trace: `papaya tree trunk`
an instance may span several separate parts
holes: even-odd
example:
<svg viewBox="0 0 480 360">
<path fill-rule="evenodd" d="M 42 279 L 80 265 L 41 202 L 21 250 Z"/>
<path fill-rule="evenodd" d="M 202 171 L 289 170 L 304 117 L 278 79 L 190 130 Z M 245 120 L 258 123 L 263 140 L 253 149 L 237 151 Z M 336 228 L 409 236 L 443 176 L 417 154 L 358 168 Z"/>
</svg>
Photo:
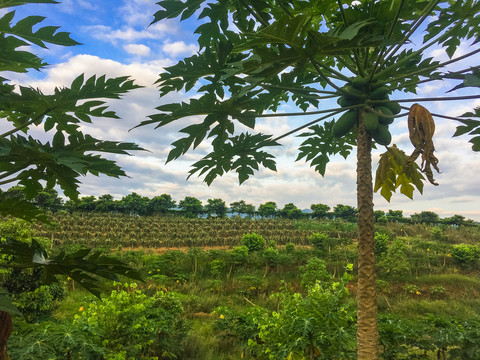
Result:
<svg viewBox="0 0 480 360">
<path fill-rule="evenodd" d="M 377 298 L 374 250 L 374 224 L 373 195 L 371 147 L 372 140 L 364 125 L 363 118 L 364 112 L 360 112 L 357 140 L 357 196 L 358 218 L 358 286 L 357 299 L 358 303 L 357 308 L 357 350 L 358 360 L 374 360 L 378 359 L 378 351 L 379 339 L 377 321 Z"/>
<path fill-rule="evenodd" d="M 0 360 L 8 360 L 9 358 L 7 352 L 7 345 L 12 329 L 12 319 L 10 313 L 4 311 L 0 311 Z"/>
</svg>

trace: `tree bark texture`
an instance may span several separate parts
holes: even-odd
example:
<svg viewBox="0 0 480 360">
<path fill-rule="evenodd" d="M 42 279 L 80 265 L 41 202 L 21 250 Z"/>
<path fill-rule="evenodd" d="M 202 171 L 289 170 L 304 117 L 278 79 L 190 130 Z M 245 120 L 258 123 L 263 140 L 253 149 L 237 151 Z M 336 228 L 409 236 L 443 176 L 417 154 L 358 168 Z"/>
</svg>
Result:
<svg viewBox="0 0 480 360">
<path fill-rule="evenodd" d="M 363 118 L 364 112 L 360 112 L 357 140 L 357 196 L 358 218 L 358 286 L 357 299 L 358 303 L 357 308 L 357 350 L 358 360 L 374 360 L 378 359 L 379 339 L 377 321 L 377 294 L 374 253 L 374 227 L 373 194 L 371 147 L 372 140 L 364 125 Z"/>
<path fill-rule="evenodd" d="M 0 360 L 8 360 L 9 358 L 7 352 L 7 346 L 8 340 L 12 331 L 12 320 L 11 316 L 8 312 L 0 311 Z"/>
</svg>

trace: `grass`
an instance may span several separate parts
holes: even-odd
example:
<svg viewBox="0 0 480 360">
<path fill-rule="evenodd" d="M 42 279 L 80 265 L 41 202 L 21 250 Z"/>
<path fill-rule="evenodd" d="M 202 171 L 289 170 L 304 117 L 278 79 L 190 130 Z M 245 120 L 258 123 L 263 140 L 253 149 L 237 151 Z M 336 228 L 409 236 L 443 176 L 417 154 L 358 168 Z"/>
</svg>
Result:
<svg viewBox="0 0 480 360">
<path fill-rule="evenodd" d="M 430 300 L 422 299 L 420 300 L 412 298 L 406 298 L 392 303 L 392 312 L 399 314 L 406 318 L 412 318 L 421 317 L 430 314 L 439 317 L 447 317 L 462 320 L 467 320 L 478 316 L 480 310 L 478 301 L 472 302 L 449 300 Z"/>
<path fill-rule="evenodd" d="M 429 275 L 421 276 L 416 279 L 415 283 L 423 285 L 438 285 L 449 286 L 464 290 L 471 289 L 480 289 L 480 279 L 462 274 L 456 273 L 446 273 L 448 274 Z"/>
</svg>

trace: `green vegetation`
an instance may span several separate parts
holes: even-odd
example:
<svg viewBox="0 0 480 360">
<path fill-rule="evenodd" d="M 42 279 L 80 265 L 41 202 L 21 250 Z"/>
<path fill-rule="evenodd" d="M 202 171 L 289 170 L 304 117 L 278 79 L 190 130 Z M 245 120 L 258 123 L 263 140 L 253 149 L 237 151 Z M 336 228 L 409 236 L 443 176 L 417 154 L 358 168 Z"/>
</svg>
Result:
<svg viewBox="0 0 480 360">
<path fill-rule="evenodd" d="M 147 229 L 160 238 L 165 235 L 161 228 L 176 229 L 177 242 L 158 243 L 153 247 L 140 239 L 133 241 L 144 246 L 132 251 L 130 247 L 119 249 L 114 228 L 110 229 L 111 242 L 99 250 L 138 270 L 145 279 L 144 283 L 102 281 L 102 300 L 85 292 L 79 281 L 63 275 L 58 286 L 43 286 L 40 271 L 35 279 L 32 273 L 14 277 L 4 272 L 1 285 L 12 290 L 12 301 L 23 315 L 14 317 L 16 326 L 9 342 L 9 352 L 12 359 L 50 358 L 67 359 L 219 359 L 267 359 L 273 354 L 274 358 L 355 359 L 356 284 L 354 275 L 358 265 L 354 224 L 329 220 L 239 219 L 188 219 L 181 217 L 144 217 L 117 215 L 119 224 L 130 218 L 145 234 Z M 455 248 L 476 249 L 473 244 L 455 243 L 454 238 L 479 243 L 480 229 L 462 226 L 443 232 L 449 236 L 438 236 L 438 226 L 390 223 L 377 224 L 376 243 L 378 262 L 379 322 L 381 359 L 400 360 L 422 355 L 432 359 L 439 355 L 451 359 L 477 359 L 480 338 L 479 263 L 474 261 L 465 266 L 453 257 Z M 234 241 L 224 242 L 221 250 L 203 243 L 187 247 L 181 237 L 206 225 L 221 226 L 225 233 L 247 230 Z M 74 243 L 60 243 L 61 231 L 73 218 L 84 219 L 83 226 L 90 226 L 83 214 L 55 214 L 58 227 L 50 230 L 55 237 L 43 239 L 53 256 L 62 249 L 69 253 L 77 251 L 78 246 L 92 243 L 87 237 Z M 44 227 L 31 230 L 26 222 L 9 220 L 0 222 L 2 233 L 29 239 L 45 231 Z M 291 239 L 277 243 L 271 239 L 286 230 L 289 226 Z M 112 214 L 90 216 L 92 222 L 113 221 Z M 346 273 L 345 265 L 352 264 Z M 160 222 L 160 229 L 153 225 Z"/>
<path fill-rule="evenodd" d="M 194 164 L 190 174 L 203 174 L 206 184 L 230 170 L 236 171 L 242 184 L 261 166 L 275 171 L 274 156 L 263 149 L 278 145 L 281 138 L 308 128 L 297 159 L 306 159 L 323 177 L 331 155 L 347 156 L 357 146 L 358 209 L 340 204 L 331 212 L 336 221 L 359 222 L 353 238 L 339 230 L 308 234 L 302 241 L 311 242 L 315 249 L 279 248 L 278 244 L 293 243 L 286 231 L 281 242 L 256 233 L 234 250 L 192 248 L 187 253 L 177 250 L 160 255 L 109 252 L 121 246 L 114 232 L 103 252 L 52 243 L 50 254 L 45 248 L 46 241 L 7 224 L 1 239 L 0 360 L 7 358 L 7 344 L 12 328 L 12 315 L 16 323 L 10 351 L 15 358 L 119 359 L 197 358 L 198 347 L 181 346 L 188 341 L 190 315 L 196 328 L 215 329 L 232 314 L 236 328 L 230 334 L 230 346 L 222 346 L 217 334 L 208 342 L 252 358 L 355 358 L 373 360 L 378 358 L 379 333 L 385 360 L 429 356 L 475 359 L 479 354 L 478 301 L 456 297 L 458 284 L 444 284 L 425 289 L 414 281 L 422 274 L 437 275 L 461 271 L 464 276 L 474 276 L 479 267 L 478 226 L 461 241 L 456 239 L 466 222 L 458 215 L 445 222 L 460 229 L 427 229 L 427 237 L 414 229 L 389 227 L 389 214 L 377 214 L 385 237 L 378 236 L 379 282 L 375 279 L 373 185 L 371 170 L 372 145 L 390 145 L 391 135 L 388 128 L 399 109 L 395 92 L 414 93 L 421 83 L 449 79 L 460 82 L 448 92 L 478 85 L 478 67 L 461 70 L 449 66 L 477 54 L 478 48 L 456 58 L 452 57 L 463 40 L 478 43 L 478 1 L 418 1 L 292 2 L 280 5 L 276 1 L 232 2 L 204 5 L 199 18 L 210 18 L 197 28 L 199 53 L 166 69 L 157 82 L 162 96 L 197 88 L 199 92 L 190 101 L 159 106 L 159 113 L 139 124 L 163 126 L 199 114 L 201 122 L 180 130 L 185 136 L 173 142 L 167 161 L 173 161 L 209 138 L 213 151 Z M 82 73 L 70 85 L 47 95 L 32 87 L 16 86 L 0 76 L 0 113 L 10 128 L 0 136 L 1 184 L 20 184 L 22 188 L 0 194 L 0 214 L 49 223 L 42 210 L 60 211 L 61 204 L 52 197 L 56 185 L 72 200 L 64 206 L 71 211 L 110 211 L 133 217 L 169 213 L 176 204 L 167 194 L 151 201 L 135 193 L 125 196 L 119 208 L 108 194 L 98 200 L 90 196 L 77 203 L 79 177 L 88 174 L 121 177 L 126 173 L 103 154 L 123 154 L 142 149 L 134 144 L 100 140 L 82 132 L 81 122 L 89 123 L 93 117 L 118 119 L 114 111 L 107 111 L 105 99 L 111 100 L 139 87 L 127 77 L 110 79 L 95 75 L 86 80 Z M 409 157 L 394 145 L 381 155 L 374 189 L 388 200 L 397 189 L 411 199 L 415 188 L 422 193 L 425 179 L 436 186 L 432 168 L 439 172 L 432 139 L 435 125 L 429 110 L 413 103 L 408 118 L 409 135 L 415 150 Z M 55 26 L 38 26 L 44 19 L 34 15 L 13 22 L 14 11 L 6 12 L 0 18 L 1 70 L 19 73 L 32 69 L 41 70 L 46 64 L 29 50 L 31 44 L 45 48 L 47 44 L 70 46 L 78 44 Z M 255 130 L 256 118 L 273 116 L 282 103 L 293 103 L 302 111 L 287 116 L 325 115 L 279 136 L 237 131 L 235 124 Z M 227 211 L 222 199 L 211 199 L 205 208 L 197 198 L 186 198 L 177 204 L 185 218 L 197 219 L 203 212 L 222 220 Z M 162 1 L 152 23 L 178 17 L 189 18 L 201 7 L 199 1 Z M 480 116 L 478 109 L 459 118 L 443 117 L 461 122 L 454 136 L 470 134 L 473 151 L 480 151 L 479 121 L 468 118 Z M 97 295 L 107 295 L 101 302 L 90 298 L 88 306 L 80 305 L 78 313 L 55 314 L 56 304 L 76 298 L 79 286 Z M 299 219 L 305 216 L 292 203 L 279 210 L 274 201 L 260 205 L 257 214 L 273 223 L 276 217 Z M 308 262 L 309 257 L 318 255 L 336 280 L 310 284 L 303 288 L 297 276 L 300 266 L 305 266 L 305 274 L 326 275 L 321 263 Z M 148 279 L 140 289 L 115 289 L 119 275 L 140 280 L 139 271 Z M 426 211 L 411 217 L 411 222 L 441 226 L 438 215 Z M 443 62 L 424 57 L 434 47 L 444 49 L 450 59 Z M 129 231 L 130 246 L 152 244 L 134 229 Z M 52 0 L 2 1 L 2 9 L 32 3 L 56 3 Z M 340 107 L 307 112 L 329 98 L 337 98 Z M 37 138 L 22 135 L 40 124 L 48 135 Z M 338 278 L 347 263 L 348 270 L 357 269 L 358 287 L 351 282 L 348 274 Z M 385 313 L 377 317 L 377 285 L 386 304 Z M 475 99 L 475 95 L 422 100 L 437 101 Z M 237 213 L 251 215 L 251 208 L 238 203 Z M 326 216 L 324 207 L 311 208 L 318 219 Z M 97 234 L 87 233 L 78 243 L 91 240 Z M 345 112 L 337 121 L 317 123 Z M 356 314 L 349 293 L 358 298 Z M 468 320 L 457 314 L 467 308 Z M 210 323 L 199 323 L 204 314 Z M 421 167 L 414 162 L 422 154 Z M 424 36 L 411 41 L 422 30 Z M 417 102 L 415 97 L 401 101 Z"/>
</svg>

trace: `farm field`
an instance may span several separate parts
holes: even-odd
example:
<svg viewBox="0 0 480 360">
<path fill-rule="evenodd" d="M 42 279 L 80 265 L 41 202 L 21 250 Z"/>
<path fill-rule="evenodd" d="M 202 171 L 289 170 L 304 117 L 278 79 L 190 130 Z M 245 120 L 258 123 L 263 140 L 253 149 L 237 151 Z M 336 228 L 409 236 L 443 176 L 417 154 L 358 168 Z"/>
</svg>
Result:
<svg viewBox="0 0 480 360">
<path fill-rule="evenodd" d="M 2 233 L 39 239 L 54 253 L 60 251 L 73 252 L 84 246 L 94 247 L 103 254 L 108 254 L 137 268 L 146 281 L 136 282 L 125 279 L 121 282 L 103 281 L 101 300 L 86 292 L 81 285 L 68 278 L 60 278 L 60 285 L 40 286 L 41 272 L 20 270 L 2 274 L 3 284 L 13 294 L 13 301 L 24 316 L 14 318 L 15 327 L 9 343 L 10 359 L 258 359 L 281 358 L 304 359 L 355 359 L 356 231 L 356 224 L 343 221 L 326 220 L 244 219 L 189 219 L 173 217 L 147 217 L 74 213 L 54 215 L 58 227 L 32 226 L 18 220 L 1 222 Z M 478 227 L 433 226 L 421 224 L 384 223 L 376 226 L 377 282 L 382 359 L 480 359 L 480 232 Z"/>
</svg>

